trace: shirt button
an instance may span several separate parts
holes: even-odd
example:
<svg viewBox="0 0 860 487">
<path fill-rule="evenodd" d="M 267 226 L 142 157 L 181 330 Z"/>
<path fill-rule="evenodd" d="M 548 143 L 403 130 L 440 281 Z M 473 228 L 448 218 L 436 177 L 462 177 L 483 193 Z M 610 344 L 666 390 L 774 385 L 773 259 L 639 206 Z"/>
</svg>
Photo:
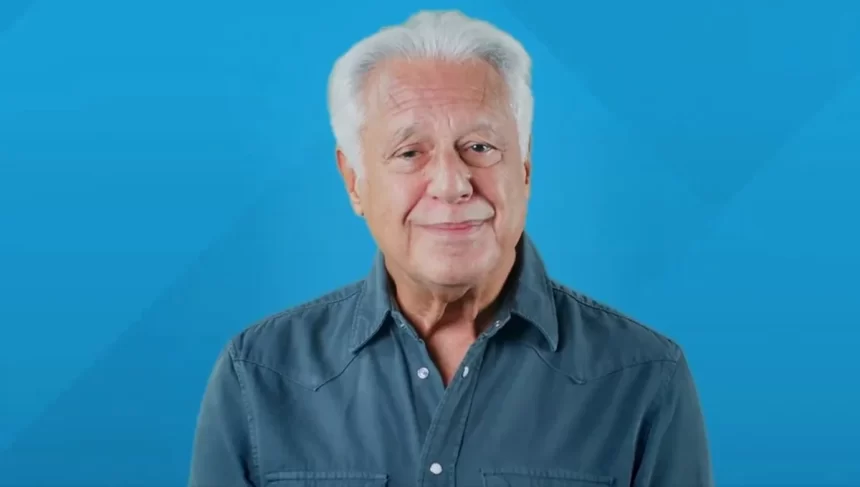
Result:
<svg viewBox="0 0 860 487">
<path fill-rule="evenodd" d="M 502 325 L 502 322 L 500 321 L 496 321 L 494 324 L 495 327 L 498 328 Z"/>
<path fill-rule="evenodd" d="M 470 370 L 468 366 L 465 366 L 462 373 L 462 377 L 464 377 L 464 378 L 469 374 L 469 370 Z"/>
<path fill-rule="evenodd" d="M 429 375 L 429 370 L 425 367 L 420 367 L 417 372 L 417 376 L 421 379 L 426 379 Z"/>
<path fill-rule="evenodd" d="M 438 475 L 441 474 L 442 470 L 442 466 L 438 463 L 433 463 L 430 467 L 430 472 L 434 474 L 434 475 Z"/>
</svg>

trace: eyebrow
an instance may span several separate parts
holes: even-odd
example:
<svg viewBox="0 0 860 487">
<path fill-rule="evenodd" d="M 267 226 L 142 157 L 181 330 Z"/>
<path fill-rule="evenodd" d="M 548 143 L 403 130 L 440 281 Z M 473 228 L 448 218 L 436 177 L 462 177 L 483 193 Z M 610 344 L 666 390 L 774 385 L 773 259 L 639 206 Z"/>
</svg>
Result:
<svg viewBox="0 0 860 487">
<path fill-rule="evenodd" d="M 398 145 L 407 139 L 411 137 L 417 132 L 418 128 L 418 123 L 411 123 L 411 124 L 404 126 L 400 128 L 392 135 L 393 145 Z"/>
<path fill-rule="evenodd" d="M 486 120 L 483 120 L 471 126 L 467 133 L 478 132 L 488 132 L 493 135 L 498 135 L 499 131 L 497 130 L 496 125 Z"/>
<path fill-rule="evenodd" d="M 395 146 L 400 144 L 417 133 L 420 126 L 419 122 L 414 122 L 399 128 L 395 131 L 391 138 Z M 482 120 L 470 126 L 469 126 L 465 133 L 483 132 L 488 132 L 496 137 L 499 133 L 495 124 L 485 120 Z"/>
</svg>

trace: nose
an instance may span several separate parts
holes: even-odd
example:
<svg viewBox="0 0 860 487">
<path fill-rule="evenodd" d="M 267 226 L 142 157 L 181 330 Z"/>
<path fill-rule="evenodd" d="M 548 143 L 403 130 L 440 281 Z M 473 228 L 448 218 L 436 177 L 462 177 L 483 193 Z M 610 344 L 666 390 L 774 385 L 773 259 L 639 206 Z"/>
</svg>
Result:
<svg viewBox="0 0 860 487">
<path fill-rule="evenodd" d="M 445 203 L 453 204 L 468 200 L 473 194 L 473 187 L 471 181 L 471 175 L 468 167 L 457 151 L 449 150 L 437 155 L 429 166 L 430 172 L 429 176 L 430 180 L 427 191 L 430 196 Z"/>
</svg>

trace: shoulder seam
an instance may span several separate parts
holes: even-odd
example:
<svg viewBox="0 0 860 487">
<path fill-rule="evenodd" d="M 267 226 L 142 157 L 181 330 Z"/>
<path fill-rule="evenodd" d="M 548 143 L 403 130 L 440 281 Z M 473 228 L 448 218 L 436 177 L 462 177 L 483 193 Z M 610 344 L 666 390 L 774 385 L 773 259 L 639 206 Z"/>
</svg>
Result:
<svg viewBox="0 0 860 487">
<path fill-rule="evenodd" d="M 607 313 L 614 317 L 618 318 L 635 325 L 645 330 L 659 340 L 663 340 L 667 341 L 674 357 L 672 360 L 677 362 L 679 349 L 678 344 L 673 340 L 667 336 L 660 334 L 655 330 L 639 321 L 615 309 L 597 302 L 591 302 L 587 301 L 581 296 L 554 280 L 549 279 L 553 289 L 561 293 L 574 300 L 578 303 L 594 310 Z"/>
<path fill-rule="evenodd" d="M 652 409 L 656 407 L 661 407 L 663 402 L 665 401 L 672 383 L 676 377 L 679 367 L 680 358 L 675 360 L 671 361 L 672 365 L 672 370 L 666 372 L 657 394 L 656 393 L 651 402 L 649 409 Z"/>
<path fill-rule="evenodd" d="M 277 314 L 271 318 L 279 317 L 283 315 L 306 310 L 307 309 L 319 306 L 335 304 L 347 300 L 362 290 L 364 286 L 364 280 L 359 280 L 341 287 L 339 290 L 325 294 L 320 297 L 292 307 Z M 354 286 L 356 288 L 351 290 L 345 295 L 337 298 L 332 297 L 339 292 L 345 292 Z"/>
<path fill-rule="evenodd" d="M 259 456 L 258 439 L 256 434 L 255 423 L 252 413 L 247 394 L 247 385 L 241 373 L 238 369 L 237 364 L 241 360 L 236 357 L 235 340 L 230 340 L 228 348 L 228 353 L 231 363 L 231 367 L 238 383 L 244 411 L 248 427 L 249 442 L 251 446 L 252 465 L 259 482 L 262 484 L 262 473 L 260 469 Z"/>
<path fill-rule="evenodd" d="M 364 280 L 357 281 L 342 287 L 339 291 L 345 291 L 352 287 L 356 288 L 348 291 L 346 295 L 334 298 L 338 291 L 334 291 L 326 294 L 313 300 L 296 305 L 272 314 L 261 319 L 238 333 L 236 338 L 243 338 L 254 331 L 281 318 L 287 317 L 316 307 L 336 304 L 347 300 L 361 292 L 364 286 Z"/>
</svg>

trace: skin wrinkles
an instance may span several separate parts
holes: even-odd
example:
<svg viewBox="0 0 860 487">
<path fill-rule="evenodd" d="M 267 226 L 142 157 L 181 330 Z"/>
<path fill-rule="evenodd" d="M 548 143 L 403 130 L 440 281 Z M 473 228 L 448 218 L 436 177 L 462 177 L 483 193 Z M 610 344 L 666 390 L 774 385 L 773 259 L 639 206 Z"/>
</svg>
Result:
<svg viewBox="0 0 860 487">
<path fill-rule="evenodd" d="M 363 216 L 384 257 L 398 304 L 427 343 L 443 375 L 452 374 L 471 343 L 487 324 L 494 303 L 515 261 L 515 247 L 523 231 L 530 186 L 530 161 L 520 146 L 516 122 L 502 77 L 491 65 L 482 61 L 457 62 L 431 59 L 411 60 L 392 59 L 381 64 L 367 77 L 365 96 L 366 115 L 361 133 L 364 172 L 359 180 L 342 151 L 338 150 L 336 158 L 355 212 Z M 453 230 L 430 223 L 472 221 L 472 225 Z"/>
</svg>

